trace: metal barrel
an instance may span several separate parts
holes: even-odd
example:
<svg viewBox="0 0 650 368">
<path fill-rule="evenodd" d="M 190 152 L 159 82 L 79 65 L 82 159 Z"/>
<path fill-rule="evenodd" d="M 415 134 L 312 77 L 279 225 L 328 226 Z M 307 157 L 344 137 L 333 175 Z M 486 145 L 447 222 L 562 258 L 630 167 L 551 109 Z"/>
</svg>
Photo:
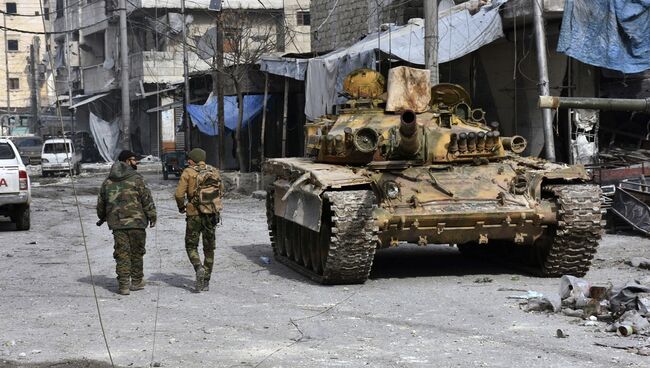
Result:
<svg viewBox="0 0 650 368">
<path fill-rule="evenodd" d="M 542 96 L 539 96 L 538 107 L 555 109 L 560 108 L 567 108 L 590 109 L 608 111 L 640 111 L 650 113 L 650 98 L 640 99 L 626 99 L 604 98 L 574 97 Z"/>
</svg>

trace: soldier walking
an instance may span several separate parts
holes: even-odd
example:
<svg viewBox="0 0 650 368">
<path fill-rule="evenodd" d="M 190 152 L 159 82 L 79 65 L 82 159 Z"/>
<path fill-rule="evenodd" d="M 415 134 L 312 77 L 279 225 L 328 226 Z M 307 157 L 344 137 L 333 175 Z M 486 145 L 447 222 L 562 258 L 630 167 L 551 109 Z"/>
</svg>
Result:
<svg viewBox="0 0 650 368">
<path fill-rule="evenodd" d="M 180 213 L 186 213 L 186 223 L 185 246 L 188 257 L 195 270 L 196 276 L 195 292 L 209 291 L 209 283 L 214 263 L 215 241 L 215 228 L 220 219 L 221 199 L 224 189 L 220 176 L 219 170 L 205 163 L 206 151 L 195 147 L 188 155 L 188 166 L 181 175 L 175 194 L 175 199 Z M 202 237 L 204 258 L 203 264 L 198 251 L 199 237 Z"/>
<path fill-rule="evenodd" d="M 146 252 L 146 226 L 154 227 L 156 222 L 156 209 L 150 191 L 147 187 L 142 176 L 136 172 L 138 163 L 136 154 L 126 149 L 119 154 L 118 159 L 112 166 L 108 178 L 102 183 L 97 202 L 98 227 L 106 221 L 114 237 L 114 251 L 113 255 L 115 260 L 119 294 L 129 295 L 130 291 L 142 290 L 145 285 L 143 269 L 143 257 Z"/>
</svg>

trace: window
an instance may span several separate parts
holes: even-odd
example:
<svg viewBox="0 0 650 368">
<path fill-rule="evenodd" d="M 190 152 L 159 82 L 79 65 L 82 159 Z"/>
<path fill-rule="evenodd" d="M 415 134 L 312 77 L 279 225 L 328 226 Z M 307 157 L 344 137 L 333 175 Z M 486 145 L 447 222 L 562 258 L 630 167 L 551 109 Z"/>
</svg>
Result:
<svg viewBox="0 0 650 368">
<path fill-rule="evenodd" d="M 18 40 L 13 40 L 9 39 L 11 40 L 7 40 L 7 49 L 10 51 L 18 51 L 19 49 L 19 47 Z"/>
<path fill-rule="evenodd" d="M 65 144 L 63 143 L 48 143 L 46 144 L 45 144 L 43 153 L 65 153 L 67 147 L 67 152 L 71 154 L 72 150 L 70 143 Z"/>
<path fill-rule="evenodd" d="M 49 20 L 50 10 L 47 6 L 46 8 L 45 6 L 43 16 L 45 20 Z"/>
<path fill-rule="evenodd" d="M 15 158 L 15 154 L 11 146 L 7 143 L 0 143 L 0 159 L 13 159 Z"/>
<path fill-rule="evenodd" d="M 64 0 L 56 0 L 56 19 L 61 18 L 64 16 Z"/>
<path fill-rule="evenodd" d="M 9 14 L 16 14 L 17 12 L 17 4 L 13 2 L 7 2 L 6 5 L 6 13 Z"/>
<path fill-rule="evenodd" d="M 306 11 L 299 11 L 296 13 L 297 17 L 297 25 L 302 26 L 306 26 L 310 25 L 310 12 Z"/>
<path fill-rule="evenodd" d="M 14 90 L 20 89 L 20 85 L 19 80 L 18 78 L 9 78 L 9 89 Z"/>
</svg>

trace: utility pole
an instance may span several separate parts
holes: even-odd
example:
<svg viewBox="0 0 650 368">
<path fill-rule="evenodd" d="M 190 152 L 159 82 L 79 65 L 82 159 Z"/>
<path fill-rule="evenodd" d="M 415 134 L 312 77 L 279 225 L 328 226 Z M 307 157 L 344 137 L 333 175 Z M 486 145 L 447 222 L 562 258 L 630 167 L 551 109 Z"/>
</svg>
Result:
<svg viewBox="0 0 650 368">
<path fill-rule="evenodd" d="M 122 131 L 123 135 L 122 140 L 122 149 L 131 149 L 130 124 L 130 106 L 129 83 L 129 60 L 127 34 L 127 25 L 126 0 L 119 0 L 119 4 L 120 46 L 121 74 L 121 88 L 122 122 Z"/>
<path fill-rule="evenodd" d="M 538 66 L 539 76 L 539 92 L 540 96 L 549 96 L 550 94 L 548 73 L 546 36 L 545 32 L 543 14 L 543 0 L 534 0 L 533 4 L 534 16 L 534 23 L 536 39 L 536 46 Z M 545 155 L 548 160 L 552 162 L 556 161 L 553 127 L 553 118 L 551 109 L 545 108 L 542 111 L 545 148 Z"/>
<path fill-rule="evenodd" d="M 10 95 L 9 77 L 8 56 L 8 51 L 7 49 L 8 45 L 6 23 L 6 15 L 7 14 L 3 13 L 4 35 L 4 49 L 5 63 L 6 85 L 6 107 L 8 114 L 11 106 Z"/>
<path fill-rule="evenodd" d="M 424 0 L 424 13 L 425 17 L 424 26 L 425 68 L 431 71 L 430 76 L 430 80 L 431 86 L 437 85 L 439 81 L 438 52 L 438 0 Z"/>
<path fill-rule="evenodd" d="M 65 37 L 65 56 L 67 71 L 67 82 L 69 101 L 70 106 L 72 105 L 73 93 L 71 78 L 71 69 L 70 46 L 70 32 L 66 32 Z M 70 29 L 69 24 L 69 11 L 68 0 L 65 0 L 65 15 L 64 13 L 65 20 L 65 29 L 68 30 Z M 72 127 L 72 131 L 75 132 L 76 130 L 75 122 L 76 108 L 71 110 Z"/>
<path fill-rule="evenodd" d="M 181 10 L 183 26 L 182 27 L 182 37 L 183 41 L 182 45 L 183 57 L 184 82 L 183 115 L 185 130 L 185 148 L 187 152 L 191 149 L 191 130 L 187 107 L 190 102 L 189 81 L 188 63 L 187 46 L 186 23 L 185 0 L 181 0 Z"/>
<path fill-rule="evenodd" d="M 217 69 L 216 74 L 217 76 L 216 81 L 218 112 L 219 148 L 220 169 L 224 170 L 226 167 L 226 162 L 225 157 L 226 153 L 225 146 L 225 139 L 224 94 L 224 82 L 223 65 L 224 43 L 223 22 L 222 11 L 217 12 L 216 25 L 216 31 L 217 35 L 216 46 L 216 61 Z"/>
<path fill-rule="evenodd" d="M 35 50 L 33 41 L 30 45 L 30 63 L 31 85 L 31 95 L 30 93 L 31 101 L 32 125 L 32 130 L 40 134 L 40 120 L 39 116 L 38 95 L 37 70 L 36 63 L 37 63 Z"/>
</svg>

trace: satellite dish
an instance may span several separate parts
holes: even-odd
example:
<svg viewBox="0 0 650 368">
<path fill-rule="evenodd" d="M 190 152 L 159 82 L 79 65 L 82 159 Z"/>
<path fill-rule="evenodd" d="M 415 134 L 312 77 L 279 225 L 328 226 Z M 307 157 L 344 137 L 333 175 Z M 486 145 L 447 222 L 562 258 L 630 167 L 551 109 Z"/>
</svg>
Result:
<svg viewBox="0 0 650 368">
<path fill-rule="evenodd" d="M 114 59 L 113 59 L 109 57 L 105 59 L 103 64 L 103 68 L 108 70 L 113 69 L 113 68 L 115 65 Z"/>
<path fill-rule="evenodd" d="M 213 59 L 216 54 L 217 48 L 217 31 L 216 27 L 212 27 L 206 31 L 204 35 L 199 39 L 197 46 L 197 55 L 203 60 L 210 63 Z"/>
</svg>

